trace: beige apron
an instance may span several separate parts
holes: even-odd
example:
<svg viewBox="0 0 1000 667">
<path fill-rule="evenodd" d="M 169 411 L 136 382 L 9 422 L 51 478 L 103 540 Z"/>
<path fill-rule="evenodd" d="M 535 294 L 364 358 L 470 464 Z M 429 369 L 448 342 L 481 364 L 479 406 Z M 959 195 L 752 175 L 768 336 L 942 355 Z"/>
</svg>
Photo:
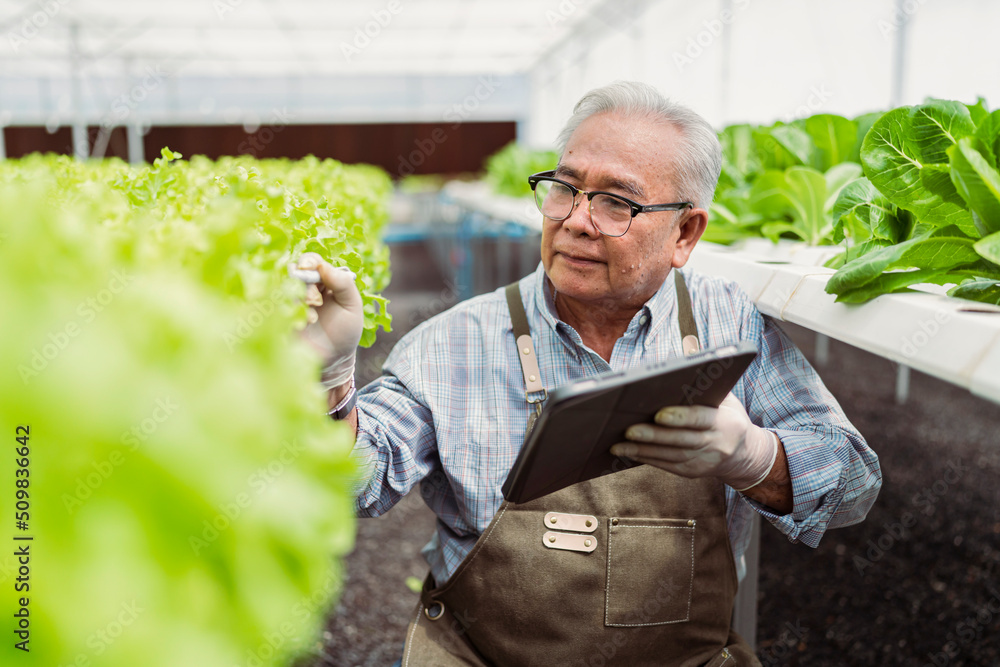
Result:
<svg viewBox="0 0 1000 667">
<path fill-rule="evenodd" d="M 686 479 L 646 464 L 580 483 L 523 504 L 504 502 L 467 557 L 444 585 L 437 588 L 429 575 L 407 634 L 402 666 L 450 667 L 463 665 L 508 667 L 537 666 L 600 667 L 607 665 L 675 667 L 760 665 L 750 648 L 729 626 L 738 582 L 727 530 L 724 485 L 715 478 Z M 682 335 L 696 335 L 688 293 L 678 272 L 676 280 Z M 518 294 L 512 311 L 516 331 L 527 326 Z"/>
</svg>

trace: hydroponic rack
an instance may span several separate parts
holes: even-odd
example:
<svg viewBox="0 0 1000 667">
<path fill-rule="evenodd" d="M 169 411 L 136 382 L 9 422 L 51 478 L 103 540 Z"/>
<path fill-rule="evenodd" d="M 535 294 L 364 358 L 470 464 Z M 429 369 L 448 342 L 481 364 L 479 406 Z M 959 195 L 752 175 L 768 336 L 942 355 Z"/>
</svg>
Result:
<svg viewBox="0 0 1000 667">
<path fill-rule="evenodd" d="M 865 304 L 840 304 L 824 288 L 834 271 L 821 265 L 840 250 L 833 246 L 812 247 L 793 242 L 774 244 L 762 238 L 727 247 L 700 241 L 688 264 L 696 271 L 737 281 L 763 314 L 807 328 L 894 361 L 903 369 L 913 368 L 967 389 L 974 394 L 1000 404 L 1000 307 L 946 296 L 939 285 L 918 286 L 912 293 L 882 295 Z M 537 234 L 540 230 L 539 214 L 531 200 L 494 195 L 484 183 L 451 183 L 444 190 L 447 201 L 463 210 L 463 217 L 475 218 L 479 227 L 492 224 L 499 230 L 519 226 Z M 897 390 L 897 399 L 905 395 L 905 391 Z"/>
</svg>

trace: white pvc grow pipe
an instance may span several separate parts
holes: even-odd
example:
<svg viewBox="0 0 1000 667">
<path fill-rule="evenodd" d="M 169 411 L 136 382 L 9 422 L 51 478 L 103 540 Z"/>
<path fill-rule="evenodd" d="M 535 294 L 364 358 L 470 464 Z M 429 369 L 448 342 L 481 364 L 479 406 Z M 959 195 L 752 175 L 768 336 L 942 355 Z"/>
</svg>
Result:
<svg viewBox="0 0 1000 667">
<path fill-rule="evenodd" d="M 823 267 L 770 263 L 768 259 L 745 252 L 701 243 L 696 248 L 689 263 L 696 271 L 736 280 L 764 314 L 805 327 L 968 389 L 975 394 L 1000 404 L 1000 308 L 936 294 L 916 293 L 882 295 L 864 304 L 836 304 L 834 295 L 826 293 L 824 287 L 834 271 Z"/>
</svg>

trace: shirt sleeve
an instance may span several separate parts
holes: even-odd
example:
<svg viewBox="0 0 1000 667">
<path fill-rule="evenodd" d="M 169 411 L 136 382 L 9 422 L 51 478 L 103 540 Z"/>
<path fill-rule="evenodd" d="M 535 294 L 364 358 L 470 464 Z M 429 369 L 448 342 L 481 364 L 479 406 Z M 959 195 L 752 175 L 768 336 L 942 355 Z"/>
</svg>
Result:
<svg viewBox="0 0 1000 667">
<path fill-rule="evenodd" d="M 742 389 L 744 404 L 754 423 L 773 432 L 779 437 L 787 455 L 794 498 L 793 511 L 787 515 L 777 515 L 769 508 L 744 496 L 742 501 L 747 503 L 793 541 L 816 547 L 827 529 L 854 524 L 863 520 L 877 497 L 882 479 L 878 458 L 846 416 L 841 407 L 801 352 L 773 320 L 760 314 L 744 294 L 745 335 L 757 344 L 759 354 L 743 376 Z"/>
<path fill-rule="evenodd" d="M 413 486 L 440 468 L 433 420 L 430 409 L 418 399 L 412 388 L 417 382 L 407 355 L 412 345 L 398 344 L 387 360 L 382 376 L 359 391 L 357 404 L 358 412 L 358 428 L 353 454 L 361 463 L 365 474 L 355 491 L 357 515 L 364 517 L 374 517 L 385 513 L 407 494 Z"/>
</svg>

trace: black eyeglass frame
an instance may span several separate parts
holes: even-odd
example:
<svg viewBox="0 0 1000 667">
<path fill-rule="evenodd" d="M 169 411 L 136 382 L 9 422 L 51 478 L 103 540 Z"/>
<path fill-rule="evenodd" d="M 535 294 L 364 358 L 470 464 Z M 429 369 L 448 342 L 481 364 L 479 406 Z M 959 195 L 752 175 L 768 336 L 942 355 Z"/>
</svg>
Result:
<svg viewBox="0 0 1000 667">
<path fill-rule="evenodd" d="M 555 169 L 534 174 L 527 178 L 534 195 L 537 184 L 542 180 L 558 183 L 568 188 L 572 192 L 574 204 L 567 215 L 561 218 L 554 218 L 546 216 L 553 220 L 560 221 L 568 219 L 576 208 L 576 199 L 578 194 L 583 193 L 587 198 L 589 207 L 594 197 L 598 195 L 606 195 L 625 202 L 629 206 L 631 213 L 629 224 L 621 234 L 616 235 L 608 234 L 595 225 L 602 234 L 614 237 L 624 236 L 631 226 L 631 222 L 639 213 L 667 211 L 676 211 L 694 207 L 693 202 L 681 202 L 647 205 L 640 204 L 619 194 L 605 191 L 584 191 L 565 181 L 554 177 Z M 536 198 L 536 206 L 540 206 Z"/>
</svg>

